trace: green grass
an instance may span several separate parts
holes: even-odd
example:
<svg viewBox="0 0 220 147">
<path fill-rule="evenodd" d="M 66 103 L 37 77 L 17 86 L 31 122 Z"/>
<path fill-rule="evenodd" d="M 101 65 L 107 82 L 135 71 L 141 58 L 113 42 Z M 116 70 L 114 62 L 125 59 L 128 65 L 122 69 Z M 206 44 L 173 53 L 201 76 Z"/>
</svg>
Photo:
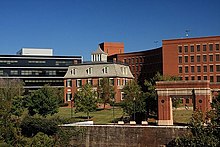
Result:
<svg viewBox="0 0 220 147">
<path fill-rule="evenodd" d="M 94 121 L 95 124 L 108 124 L 113 122 L 113 109 L 107 109 L 103 110 L 99 110 L 94 112 L 89 113 L 91 117 L 90 120 Z M 174 123 L 181 124 L 186 124 L 190 121 L 190 117 L 192 116 L 193 111 L 191 110 L 177 109 L 179 110 L 173 110 L 173 117 Z M 66 108 L 62 107 L 60 108 L 59 109 L 59 113 L 55 114 L 55 116 L 58 116 L 62 118 L 71 118 L 71 110 L 70 108 Z M 73 116 L 71 120 L 71 122 L 84 121 L 88 120 L 87 119 L 87 115 L 86 114 L 81 112 L 75 114 L 73 111 Z M 115 110 L 115 122 L 117 122 L 123 115 L 123 111 L 120 107 L 116 107 Z M 149 118 L 148 121 L 151 122 L 155 122 L 155 119 L 153 118 Z"/>
</svg>

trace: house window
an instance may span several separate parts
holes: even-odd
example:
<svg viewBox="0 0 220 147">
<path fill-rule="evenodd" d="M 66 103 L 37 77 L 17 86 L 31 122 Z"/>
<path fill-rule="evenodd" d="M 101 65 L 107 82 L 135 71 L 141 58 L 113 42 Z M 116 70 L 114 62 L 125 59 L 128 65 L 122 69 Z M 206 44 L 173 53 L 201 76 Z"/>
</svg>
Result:
<svg viewBox="0 0 220 147">
<path fill-rule="evenodd" d="M 178 52 L 181 53 L 182 53 L 182 46 L 178 46 Z"/>
<path fill-rule="evenodd" d="M 70 73 L 72 74 L 70 75 L 76 75 L 76 69 L 74 68 L 75 69 L 71 69 Z"/>
<path fill-rule="evenodd" d="M 86 70 L 87 74 L 92 74 L 92 67 L 90 67 Z"/>
<path fill-rule="evenodd" d="M 69 93 L 66 93 L 66 101 L 71 101 L 72 97 L 72 93 L 71 92 L 67 92 Z"/>
<path fill-rule="evenodd" d="M 88 79 L 87 82 L 87 84 L 93 85 L 93 80 L 92 79 Z"/>
<path fill-rule="evenodd" d="M 197 45 L 197 52 L 201 51 L 200 50 L 200 45 Z"/>
<path fill-rule="evenodd" d="M 124 99 L 126 95 L 124 92 L 121 92 L 121 100 L 125 100 Z"/>
<path fill-rule="evenodd" d="M 185 63 L 188 63 L 188 56 L 185 56 Z"/>
<path fill-rule="evenodd" d="M 179 67 L 179 73 L 182 73 L 182 67 Z"/>
<path fill-rule="evenodd" d="M 102 69 L 104 74 L 107 74 L 109 69 L 109 67 L 105 67 Z"/>
<path fill-rule="evenodd" d="M 200 56 L 201 55 L 197 55 L 197 62 L 200 62 L 201 61 Z"/>
<path fill-rule="evenodd" d="M 115 79 L 111 78 L 109 80 L 110 85 L 114 86 L 114 80 Z"/>
<path fill-rule="evenodd" d="M 71 79 L 67 79 L 66 82 L 66 87 L 72 87 L 72 80 Z"/>
<path fill-rule="evenodd" d="M 191 53 L 192 52 L 194 52 L 194 46 L 190 46 Z"/>
<path fill-rule="evenodd" d="M 209 61 L 212 62 L 213 60 L 213 55 L 209 55 Z"/>
<path fill-rule="evenodd" d="M 207 45 L 203 45 L 203 51 L 207 51 L 206 46 Z"/>
<path fill-rule="evenodd" d="M 209 51 L 213 51 L 213 44 L 209 44 Z"/>
<path fill-rule="evenodd" d="M 182 57 L 180 55 L 179 59 L 179 63 L 182 63 Z"/>
<path fill-rule="evenodd" d="M 213 72 L 214 70 L 214 66 L 212 65 L 210 65 L 210 72 Z"/>
<path fill-rule="evenodd" d="M 120 79 L 117 79 L 117 86 L 120 86 Z"/>
<path fill-rule="evenodd" d="M 76 82 L 76 87 L 82 87 L 82 80 L 81 79 L 77 79 Z"/>
</svg>

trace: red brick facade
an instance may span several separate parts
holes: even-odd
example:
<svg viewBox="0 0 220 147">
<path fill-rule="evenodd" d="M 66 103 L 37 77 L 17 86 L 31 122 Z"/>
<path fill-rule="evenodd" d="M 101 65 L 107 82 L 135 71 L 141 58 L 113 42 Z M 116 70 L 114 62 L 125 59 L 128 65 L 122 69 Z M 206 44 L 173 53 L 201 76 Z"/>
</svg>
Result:
<svg viewBox="0 0 220 147">
<path fill-rule="evenodd" d="M 107 56 L 110 56 L 116 54 L 120 54 L 124 53 L 124 43 L 116 42 L 104 42 L 100 44 L 99 43 L 100 48 L 106 53 L 109 55 Z"/>
</svg>

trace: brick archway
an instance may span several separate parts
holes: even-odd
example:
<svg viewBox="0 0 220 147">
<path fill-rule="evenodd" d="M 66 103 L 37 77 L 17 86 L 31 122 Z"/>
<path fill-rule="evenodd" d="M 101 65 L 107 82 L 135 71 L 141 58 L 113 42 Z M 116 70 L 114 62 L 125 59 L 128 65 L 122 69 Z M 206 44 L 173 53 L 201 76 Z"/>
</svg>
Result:
<svg viewBox="0 0 220 147">
<path fill-rule="evenodd" d="M 158 125 L 173 125 L 172 102 L 172 97 L 178 96 L 187 97 L 191 97 L 193 101 L 193 108 L 194 110 L 198 109 L 202 111 L 204 113 L 211 109 L 210 103 L 211 101 L 211 90 L 209 86 L 209 81 L 159 81 L 161 82 L 156 82 L 156 89 L 158 96 Z"/>
</svg>

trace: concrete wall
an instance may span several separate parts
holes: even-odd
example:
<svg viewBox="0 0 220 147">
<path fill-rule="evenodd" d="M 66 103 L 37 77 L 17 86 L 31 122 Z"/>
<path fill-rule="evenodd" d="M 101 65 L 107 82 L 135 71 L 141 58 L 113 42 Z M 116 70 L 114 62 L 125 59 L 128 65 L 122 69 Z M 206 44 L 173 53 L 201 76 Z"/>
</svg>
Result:
<svg viewBox="0 0 220 147">
<path fill-rule="evenodd" d="M 78 145 L 79 141 L 83 144 L 79 146 L 92 147 L 157 147 L 164 146 L 174 138 L 179 137 L 177 136 L 182 136 L 188 131 L 186 127 L 164 126 L 139 126 L 119 125 L 93 125 L 89 126 L 76 126 L 83 129 L 84 131 L 84 135 L 79 139 L 73 139 L 72 142 L 74 145 L 74 140 Z"/>
</svg>

